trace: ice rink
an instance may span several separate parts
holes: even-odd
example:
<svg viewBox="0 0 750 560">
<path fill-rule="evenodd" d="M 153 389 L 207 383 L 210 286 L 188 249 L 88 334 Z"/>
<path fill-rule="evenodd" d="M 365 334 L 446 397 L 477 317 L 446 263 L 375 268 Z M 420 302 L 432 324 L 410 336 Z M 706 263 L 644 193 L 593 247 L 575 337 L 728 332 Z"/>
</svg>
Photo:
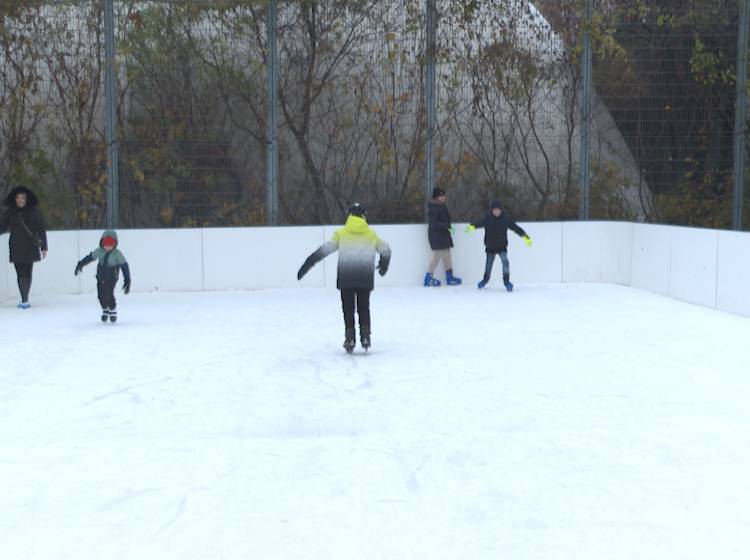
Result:
<svg viewBox="0 0 750 560">
<path fill-rule="evenodd" d="M 101 325 L 95 295 L 35 297 L 32 310 L 18 311 L 13 301 L 0 302 L 0 556 L 3 560 L 366 559 L 736 560 L 750 558 L 750 320 L 617 285 L 519 285 L 512 295 L 496 288 L 381 288 L 373 293 L 373 348 L 370 354 L 345 355 L 338 291 L 327 289 L 122 295 L 118 287 L 120 323 Z"/>
</svg>

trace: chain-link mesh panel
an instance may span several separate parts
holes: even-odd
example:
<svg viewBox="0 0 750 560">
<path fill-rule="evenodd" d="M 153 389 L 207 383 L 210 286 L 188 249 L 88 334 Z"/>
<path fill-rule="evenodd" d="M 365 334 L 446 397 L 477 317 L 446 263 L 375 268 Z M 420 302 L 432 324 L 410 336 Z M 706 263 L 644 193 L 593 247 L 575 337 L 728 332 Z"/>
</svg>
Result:
<svg viewBox="0 0 750 560">
<path fill-rule="evenodd" d="M 103 224 L 105 212 L 106 161 L 102 112 L 103 27 L 100 2 L 46 2 L 3 3 L 0 7 L 0 141 L 0 181 L 4 189 L 23 183 L 38 193 L 52 227 L 98 227 Z"/>
<path fill-rule="evenodd" d="M 577 101 L 580 84 L 580 61 L 575 42 L 566 44 L 563 35 L 565 28 L 555 29 L 532 3 L 520 0 L 465 3 L 442 0 L 440 4 L 440 144 L 438 165 L 441 186 L 455 193 L 452 204 L 458 217 L 475 218 L 488 208 L 490 201 L 498 199 L 520 219 L 574 218 L 577 214 L 578 195 L 579 111 Z M 569 14 L 578 19 L 578 12 L 571 9 Z"/>
<path fill-rule="evenodd" d="M 594 84 L 600 103 L 611 115 L 613 124 L 624 138 L 629 157 L 636 163 L 632 173 L 623 178 L 632 183 L 642 200 L 649 219 L 666 223 L 716 227 L 731 227 L 731 218 L 736 45 L 737 39 L 737 1 L 695 0 L 689 2 L 644 0 L 637 2 L 597 2 L 597 16 L 592 33 L 594 37 Z"/>
<path fill-rule="evenodd" d="M 120 222 L 130 227 L 265 224 L 265 82 L 264 10 L 255 2 L 228 1 L 158 2 L 118 2 L 117 22 L 120 134 Z"/>
<path fill-rule="evenodd" d="M 437 127 L 435 139 L 437 185 L 447 190 L 455 219 L 472 219 L 498 198 L 520 219 L 576 219 L 581 189 L 581 120 L 582 36 L 589 27 L 593 53 L 593 85 L 589 150 L 592 218 L 644 220 L 727 228 L 731 222 L 736 47 L 738 3 L 733 0 L 643 0 L 595 1 L 590 27 L 582 16 L 584 0 L 437 0 Z M 129 227 L 164 227 L 265 224 L 267 204 L 267 49 L 266 3 L 258 0 L 115 0 L 120 224 Z M 420 222 L 424 216 L 426 112 L 426 0 L 304 0 L 278 2 L 279 224 L 337 223 L 351 201 L 369 206 L 371 220 L 379 222 Z M 39 192 L 53 227 L 100 227 L 104 224 L 107 182 L 104 125 L 104 27 L 101 1 L 38 2 L 0 4 L 0 180 L 9 187 L 23 182 Z"/>
<path fill-rule="evenodd" d="M 355 200 L 368 206 L 371 220 L 383 222 L 408 222 L 422 220 L 424 201 L 423 193 L 424 95 L 423 66 L 424 30 L 422 1 L 355 1 L 341 0 L 325 2 L 290 2 L 281 4 L 279 10 L 279 54 L 280 58 L 279 101 L 283 115 L 280 133 L 280 206 L 282 216 L 292 223 L 329 223 L 341 220 L 348 205 Z"/>
</svg>

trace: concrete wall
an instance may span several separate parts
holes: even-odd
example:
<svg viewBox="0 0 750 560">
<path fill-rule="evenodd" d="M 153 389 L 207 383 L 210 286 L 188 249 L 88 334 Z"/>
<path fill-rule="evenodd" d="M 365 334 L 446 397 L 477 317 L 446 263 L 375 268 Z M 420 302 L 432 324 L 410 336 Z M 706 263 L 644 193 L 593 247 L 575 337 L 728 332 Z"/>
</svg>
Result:
<svg viewBox="0 0 750 560">
<path fill-rule="evenodd" d="M 519 285 L 526 283 L 595 282 L 624 284 L 688 302 L 750 316 L 750 233 L 615 222 L 522 223 L 534 241 L 530 249 L 514 233 L 509 233 L 512 280 Z M 336 256 L 332 256 L 316 266 L 300 283 L 295 275 L 304 258 L 330 237 L 337 226 L 222 228 L 166 230 L 120 230 L 121 248 L 132 266 L 134 291 L 180 291 L 318 287 L 336 287 Z M 100 231 L 49 232 L 50 257 L 35 266 L 32 296 L 95 292 L 95 265 L 91 265 L 77 278 L 73 274 L 76 261 L 98 246 Z M 430 255 L 425 225 L 374 225 L 374 229 L 394 250 L 389 274 L 382 278 L 376 275 L 376 286 L 421 285 Z M 482 230 L 467 235 L 464 224 L 455 224 L 454 273 L 463 278 L 465 284 L 472 288 L 483 275 L 485 257 Z M 17 299 L 15 270 L 8 263 L 7 236 L 0 243 L 0 300 Z M 500 282 L 500 262 L 496 262 L 492 282 Z M 444 279 L 444 270 L 438 269 L 437 276 Z"/>
</svg>

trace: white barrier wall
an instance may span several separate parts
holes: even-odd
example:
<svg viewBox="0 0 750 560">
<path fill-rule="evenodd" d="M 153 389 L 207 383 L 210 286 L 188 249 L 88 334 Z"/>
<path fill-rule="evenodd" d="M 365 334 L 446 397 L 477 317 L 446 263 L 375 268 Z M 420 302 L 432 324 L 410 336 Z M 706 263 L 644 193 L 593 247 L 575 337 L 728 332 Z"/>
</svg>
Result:
<svg viewBox="0 0 750 560">
<path fill-rule="evenodd" d="M 5 236 L 0 236 L 0 301 L 3 301 L 12 297 L 12 293 L 9 288 L 11 280 L 11 278 L 16 279 L 12 272 L 12 265 L 9 265 L 9 259 L 7 237 Z"/>
<path fill-rule="evenodd" d="M 509 232 L 509 254 L 513 283 L 601 282 L 623 284 L 692 303 L 750 316 L 750 298 L 746 296 L 750 280 L 750 233 L 615 222 L 521 223 L 534 241 L 529 249 L 516 234 Z M 121 248 L 131 265 L 134 291 L 181 291 L 316 287 L 336 287 L 336 256 L 332 256 L 315 266 L 300 283 L 295 276 L 304 259 L 332 235 L 338 226 L 309 226 L 305 227 L 216 228 L 169 230 L 119 230 Z M 94 263 L 76 278 L 73 273 L 76 262 L 98 246 L 101 231 L 49 232 L 50 257 L 34 266 L 33 296 L 96 292 Z M 384 277 L 376 276 L 376 286 L 420 286 L 430 257 L 426 225 L 373 225 L 374 229 L 394 250 L 389 274 Z M 465 224 L 456 224 L 453 256 L 454 272 L 471 289 L 483 277 L 485 258 L 482 229 L 470 234 L 464 232 Z M 14 267 L 8 264 L 7 236 L 0 239 L 0 258 L 4 264 L 0 277 L 0 301 L 18 298 Z M 501 282 L 501 263 L 495 262 L 492 283 Z M 438 268 L 437 276 L 444 281 L 444 271 Z"/>
<path fill-rule="evenodd" d="M 717 308 L 723 310 L 736 313 L 750 317 L 750 233 L 719 231 L 718 235 L 717 298 Z"/>
<path fill-rule="evenodd" d="M 718 254 L 719 231 L 693 228 L 637 224 L 634 231 L 633 246 L 632 287 L 647 290 L 690 303 L 710 307 L 717 307 L 718 269 L 719 265 Z M 750 242 L 750 234 L 737 234 L 744 237 Z"/>
<path fill-rule="evenodd" d="M 629 285 L 631 280 L 633 239 L 633 230 L 634 224 L 617 222 L 567 222 L 562 224 L 563 282 L 599 282 Z"/>
<path fill-rule="evenodd" d="M 309 272 L 302 282 L 297 281 L 296 274 L 305 257 L 323 242 L 323 227 L 305 227 L 225 228 L 203 229 L 203 247 L 205 289 L 213 290 L 278 288 L 301 287 L 319 287 L 323 285 L 324 270 L 327 263 L 323 263 Z"/>
</svg>

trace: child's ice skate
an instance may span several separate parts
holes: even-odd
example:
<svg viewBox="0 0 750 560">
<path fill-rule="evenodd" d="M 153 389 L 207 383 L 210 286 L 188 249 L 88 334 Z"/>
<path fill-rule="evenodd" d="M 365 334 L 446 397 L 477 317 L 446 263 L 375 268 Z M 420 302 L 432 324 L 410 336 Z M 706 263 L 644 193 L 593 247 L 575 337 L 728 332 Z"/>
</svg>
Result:
<svg viewBox="0 0 750 560">
<path fill-rule="evenodd" d="M 356 342 L 356 335 L 354 329 L 345 329 L 345 340 L 343 346 L 347 353 L 352 353 L 354 349 Z"/>
<path fill-rule="evenodd" d="M 457 277 L 453 275 L 453 273 L 452 269 L 446 271 L 446 281 L 448 285 L 453 286 L 457 285 L 461 285 L 462 281 L 462 279 Z"/>
<path fill-rule="evenodd" d="M 441 284 L 440 280 L 434 278 L 433 274 L 428 272 L 429 273 L 426 273 L 423 285 L 426 287 L 439 287 Z"/>
<path fill-rule="evenodd" d="M 360 326 L 360 339 L 362 348 L 367 352 L 371 345 L 371 337 L 370 339 L 371 332 L 369 326 Z"/>
</svg>

